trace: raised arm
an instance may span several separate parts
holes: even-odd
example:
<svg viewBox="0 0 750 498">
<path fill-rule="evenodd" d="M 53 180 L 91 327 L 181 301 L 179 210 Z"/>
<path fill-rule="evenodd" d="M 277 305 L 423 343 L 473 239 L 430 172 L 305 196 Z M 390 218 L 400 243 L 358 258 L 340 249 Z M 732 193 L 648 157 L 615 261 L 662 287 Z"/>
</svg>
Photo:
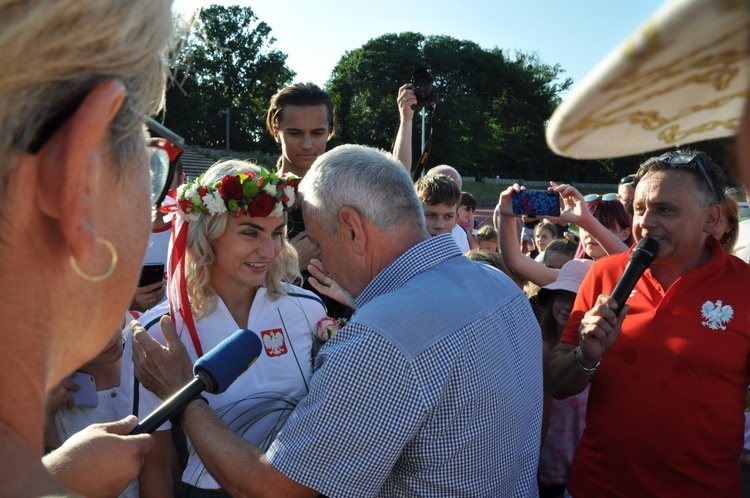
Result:
<svg viewBox="0 0 750 498">
<path fill-rule="evenodd" d="M 516 215 L 512 212 L 511 201 L 511 193 L 515 190 L 521 190 L 517 184 L 508 188 L 500 194 L 499 203 L 501 208 L 499 234 L 501 252 L 506 266 L 525 278 L 541 287 L 556 281 L 559 270 L 549 268 L 522 253 L 519 244 L 516 228 Z"/>
<path fill-rule="evenodd" d="M 412 163 L 412 149 L 413 121 L 414 111 L 411 107 L 418 102 L 410 83 L 400 86 L 398 93 L 397 102 L 399 109 L 400 122 L 393 150 L 393 154 L 405 167 L 407 172 L 411 173 Z"/>
<path fill-rule="evenodd" d="M 601 246 L 604 251 L 609 255 L 627 251 L 629 248 L 619 237 L 604 226 L 592 214 L 582 195 L 576 188 L 566 184 L 560 185 L 551 182 L 553 189 L 559 193 L 563 200 L 563 209 L 559 218 L 549 218 L 554 222 L 561 220 L 575 224 L 590 234 Z"/>
</svg>

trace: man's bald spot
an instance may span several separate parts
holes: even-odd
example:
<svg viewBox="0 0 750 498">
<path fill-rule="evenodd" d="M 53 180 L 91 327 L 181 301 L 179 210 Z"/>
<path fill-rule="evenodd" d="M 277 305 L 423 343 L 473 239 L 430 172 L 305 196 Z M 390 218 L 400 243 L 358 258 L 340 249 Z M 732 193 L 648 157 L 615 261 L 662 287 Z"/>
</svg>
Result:
<svg viewBox="0 0 750 498">
<path fill-rule="evenodd" d="M 452 179 L 456 184 L 460 191 L 462 188 L 462 178 L 460 174 L 457 170 L 450 166 L 446 165 L 438 165 L 428 170 L 427 175 L 442 174 Z"/>
</svg>

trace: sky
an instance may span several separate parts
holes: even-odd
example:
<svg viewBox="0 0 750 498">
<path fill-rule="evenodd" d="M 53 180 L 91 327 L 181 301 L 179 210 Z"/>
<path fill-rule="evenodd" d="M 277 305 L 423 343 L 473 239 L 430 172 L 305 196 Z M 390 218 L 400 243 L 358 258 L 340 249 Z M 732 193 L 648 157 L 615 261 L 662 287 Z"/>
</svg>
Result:
<svg viewBox="0 0 750 498">
<path fill-rule="evenodd" d="M 387 33 L 416 32 L 426 35 L 445 35 L 474 42 L 486 50 L 495 47 L 509 51 L 536 52 L 545 64 L 559 64 L 565 72 L 562 76 L 572 78 L 575 86 L 594 66 L 636 29 L 661 5 L 662 0 L 436 0 L 410 1 L 378 0 L 373 2 L 358 0 L 213 0 L 175 0 L 173 10 L 188 13 L 212 4 L 249 6 L 260 20 L 265 22 L 272 28 L 271 35 L 277 40 L 271 47 L 287 54 L 287 66 L 297 73 L 294 82 L 309 81 L 324 86 L 336 64 L 345 53 L 358 48 L 368 41 Z M 414 68 L 404 68 L 404 73 L 409 77 Z"/>
</svg>

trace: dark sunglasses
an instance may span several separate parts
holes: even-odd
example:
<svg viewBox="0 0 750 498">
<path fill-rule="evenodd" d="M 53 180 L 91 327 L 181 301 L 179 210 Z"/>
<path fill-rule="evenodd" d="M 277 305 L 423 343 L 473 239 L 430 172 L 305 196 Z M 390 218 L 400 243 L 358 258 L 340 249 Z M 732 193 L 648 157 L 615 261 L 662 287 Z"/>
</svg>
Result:
<svg viewBox="0 0 750 498">
<path fill-rule="evenodd" d="M 634 187 L 637 184 L 638 180 L 636 175 L 629 175 L 620 179 L 619 184 L 620 185 L 630 185 Z"/>
</svg>

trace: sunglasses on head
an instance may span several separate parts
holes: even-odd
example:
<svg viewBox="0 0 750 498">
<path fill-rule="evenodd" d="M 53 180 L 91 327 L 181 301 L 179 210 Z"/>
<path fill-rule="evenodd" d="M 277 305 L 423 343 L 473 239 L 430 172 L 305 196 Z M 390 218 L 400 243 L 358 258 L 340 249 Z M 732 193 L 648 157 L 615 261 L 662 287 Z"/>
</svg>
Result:
<svg viewBox="0 0 750 498">
<path fill-rule="evenodd" d="M 589 203 L 601 198 L 601 200 L 605 202 L 609 202 L 614 201 L 618 199 L 618 193 L 609 193 L 601 195 L 600 194 L 592 193 L 584 196 L 584 202 Z"/>
<path fill-rule="evenodd" d="M 634 187 L 637 183 L 638 180 L 636 175 L 629 175 L 620 179 L 619 184 L 620 185 L 630 185 Z"/>
<path fill-rule="evenodd" d="M 669 164 L 686 165 L 690 165 L 691 163 L 695 163 L 700 171 L 715 199 L 718 198 L 715 188 L 707 172 L 699 158 L 695 155 L 673 155 L 665 154 L 656 158 L 656 161 L 663 162 Z"/>
</svg>

